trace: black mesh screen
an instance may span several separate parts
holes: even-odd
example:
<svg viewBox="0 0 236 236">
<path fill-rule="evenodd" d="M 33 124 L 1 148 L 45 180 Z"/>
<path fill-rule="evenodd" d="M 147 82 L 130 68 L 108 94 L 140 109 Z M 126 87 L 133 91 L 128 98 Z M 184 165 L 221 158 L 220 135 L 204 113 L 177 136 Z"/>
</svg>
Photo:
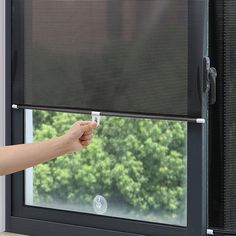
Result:
<svg viewBox="0 0 236 236">
<path fill-rule="evenodd" d="M 225 155 L 225 192 L 224 196 L 225 210 L 225 219 L 224 224 L 227 229 L 234 229 L 236 232 L 236 2 L 232 0 L 227 0 L 224 7 L 225 11 L 225 77 L 225 90 L 224 103 L 225 121 L 224 125 Z"/>
<path fill-rule="evenodd" d="M 236 2 L 233 0 L 224 0 L 211 1 L 211 39 L 211 53 L 214 58 L 214 63 L 217 68 L 219 74 L 218 81 L 218 103 L 212 108 L 211 117 L 212 121 L 213 121 L 211 133 L 211 154 L 210 177 L 210 191 L 209 196 L 210 214 L 210 226 L 224 228 L 224 230 L 233 231 L 235 236 L 236 232 Z"/>
<path fill-rule="evenodd" d="M 113 0 L 73 0 L 36 0 L 24 1 L 14 0 L 17 10 L 20 10 L 20 14 L 13 17 L 13 29 L 22 23 L 24 30 L 24 35 L 14 35 L 17 39 L 25 42 L 16 48 L 16 53 L 24 55 L 24 59 L 17 63 L 23 63 L 22 75 L 23 79 L 20 95 L 14 97 L 14 103 L 19 104 L 92 110 L 172 115 L 187 116 L 200 115 L 201 111 L 200 104 L 199 86 L 198 82 L 189 84 L 189 73 L 188 69 L 189 59 L 189 17 L 189 0 L 129 0 L 125 1 Z M 193 30 L 192 38 L 196 39 L 196 44 L 201 42 L 202 35 L 197 30 Z M 191 110 L 191 115 L 188 111 L 188 99 L 198 102 Z M 202 28 L 202 17 L 192 20 L 199 23 L 199 28 Z"/>
</svg>

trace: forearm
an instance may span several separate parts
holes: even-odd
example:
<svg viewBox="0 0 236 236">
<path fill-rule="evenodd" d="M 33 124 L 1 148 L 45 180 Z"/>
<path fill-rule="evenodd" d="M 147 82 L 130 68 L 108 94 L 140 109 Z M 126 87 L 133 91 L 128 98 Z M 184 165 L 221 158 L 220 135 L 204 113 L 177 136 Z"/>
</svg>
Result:
<svg viewBox="0 0 236 236">
<path fill-rule="evenodd" d="M 67 143 L 64 137 L 55 138 L 41 142 L 31 144 L 27 144 L 8 146 L 0 148 L 0 175 L 6 175 L 18 171 L 22 170 L 40 163 L 46 162 L 56 157 L 64 154 L 70 151 L 68 148 Z"/>
<path fill-rule="evenodd" d="M 6 175 L 12 173 L 31 167 L 40 163 L 46 162 L 58 156 L 74 151 L 78 151 L 85 147 L 89 144 L 92 134 L 93 129 L 97 127 L 97 125 L 95 122 L 87 121 L 81 121 L 79 122 L 75 122 L 71 129 L 66 132 L 63 136 L 45 141 L 31 144 L 27 144 L 8 146 L 0 148 L 0 175 Z"/>
</svg>

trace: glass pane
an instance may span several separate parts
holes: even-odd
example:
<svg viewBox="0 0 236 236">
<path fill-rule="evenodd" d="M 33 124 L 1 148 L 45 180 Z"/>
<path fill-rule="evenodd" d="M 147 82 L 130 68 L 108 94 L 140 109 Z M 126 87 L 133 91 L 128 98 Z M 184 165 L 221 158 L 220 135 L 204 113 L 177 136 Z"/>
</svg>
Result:
<svg viewBox="0 0 236 236">
<path fill-rule="evenodd" d="M 102 117 L 101 125 L 95 132 L 92 142 L 89 147 L 78 153 L 73 153 L 63 156 L 44 164 L 39 165 L 26 171 L 26 204 L 30 205 L 96 214 L 144 221 L 182 225 L 186 226 L 187 194 L 186 185 L 186 122 L 180 122 L 114 117 Z M 89 115 L 42 111 L 33 111 L 26 110 L 26 142 L 39 141 L 63 134 L 75 121 L 91 119 Z"/>
</svg>

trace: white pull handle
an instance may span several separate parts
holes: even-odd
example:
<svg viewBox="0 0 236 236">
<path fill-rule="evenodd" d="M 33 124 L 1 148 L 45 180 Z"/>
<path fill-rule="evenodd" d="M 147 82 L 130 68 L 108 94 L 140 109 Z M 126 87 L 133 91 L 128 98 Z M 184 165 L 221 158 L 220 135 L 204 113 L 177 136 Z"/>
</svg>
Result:
<svg viewBox="0 0 236 236">
<path fill-rule="evenodd" d="M 101 120 L 100 112 L 98 112 L 92 111 L 91 116 L 92 114 L 92 121 L 97 123 L 97 126 L 101 125 L 100 124 L 100 118 Z"/>
</svg>

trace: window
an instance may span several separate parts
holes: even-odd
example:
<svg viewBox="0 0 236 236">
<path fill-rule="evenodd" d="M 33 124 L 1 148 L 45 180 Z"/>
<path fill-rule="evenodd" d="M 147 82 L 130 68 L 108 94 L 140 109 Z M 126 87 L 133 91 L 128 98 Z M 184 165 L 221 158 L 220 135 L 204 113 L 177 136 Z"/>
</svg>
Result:
<svg viewBox="0 0 236 236">
<path fill-rule="evenodd" d="M 101 125 L 97 131 L 90 147 L 80 153 L 73 153 L 57 159 L 48 163 L 37 166 L 26 171 L 26 180 L 25 204 L 29 205 L 83 212 L 153 222 L 173 224 L 186 226 L 186 193 L 186 122 L 166 121 L 143 119 L 108 117 L 103 117 Z M 82 115 L 58 112 L 34 111 L 26 110 L 26 142 L 38 141 L 55 136 L 57 134 L 62 134 L 77 120 L 91 119 L 88 115 Z"/>
<path fill-rule="evenodd" d="M 197 4 L 200 10 L 204 1 L 191 1 L 183 0 L 179 1 L 173 0 L 131 1 L 127 2 L 113 0 L 109 1 L 56 1 L 52 0 L 44 1 L 38 0 L 24 1 L 14 0 L 13 4 L 16 10 L 13 16 L 13 48 L 16 58 L 12 65 L 20 70 L 13 81 L 14 95 L 13 100 L 14 104 L 31 106 L 74 109 L 145 114 L 194 117 L 201 117 L 201 97 L 198 92 L 199 81 L 189 79 L 188 63 L 195 64 L 191 57 L 194 52 L 190 50 L 188 43 L 192 43 L 193 34 L 188 30 L 188 23 L 191 24 L 192 19 L 188 16 L 191 5 Z M 197 23 L 201 25 L 201 18 L 197 18 Z M 192 101 L 195 106 L 188 107 Z M 191 84 L 191 92 L 187 89 Z"/>
<path fill-rule="evenodd" d="M 102 116 L 102 125 L 97 131 L 93 144 L 83 152 L 58 158 L 54 161 L 15 174 L 8 178 L 9 211 L 8 216 L 8 230 L 19 233 L 39 235 L 96 235 L 133 236 L 137 235 L 188 236 L 206 235 L 207 226 L 206 194 L 207 176 L 206 144 L 207 124 L 207 93 L 204 88 L 203 63 L 207 45 L 205 31 L 207 19 L 205 0 L 137 0 L 125 1 L 113 0 L 89 1 L 77 0 L 73 1 L 59 0 L 13 0 L 6 3 L 7 22 L 11 27 L 7 59 L 12 68 L 6 68 L 13 88 L 7 85 L 9 116 L 8 144 L 14 144 L 35 141 L 61 134 L 75 119 L 91 119 L 91 111 L 100 111 Z M 14 104 L 13 109 L 9 109 L 9 103 Z"/>
</svg>

